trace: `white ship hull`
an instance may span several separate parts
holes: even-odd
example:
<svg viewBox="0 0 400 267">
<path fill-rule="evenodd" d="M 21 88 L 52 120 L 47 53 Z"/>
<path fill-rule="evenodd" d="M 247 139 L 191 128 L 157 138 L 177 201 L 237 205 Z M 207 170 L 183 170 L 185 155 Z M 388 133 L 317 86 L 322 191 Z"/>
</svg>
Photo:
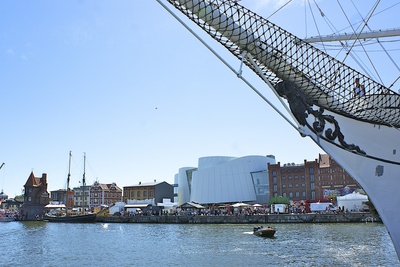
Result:
<svg viewBox="0 0 400 267">
<path fill-rule="evenodd" d="M 338 162 L 352 177 L 358 181 L 368 195 L 378 212 L 387 229 L 392 240 L 397 254 L 400 255 L 400 196 L 398 192 L 398 187 L 400 179 L 400 153 L 399 149 L 400 139 L 400 131 L 393 127 L 375 125 L 348 118 L 325 110 L 324 114 L 329 114 L 333 116 L 337 122 L 347 144 L 354 144 L 360 147 L 367 155 L 363 155 L 344 149 L 338 141 L 330 142 L 314 132 L 310 127 L 305 126 L 301 126 L 302 133 L 311 137 L 318 145 Z M 306 119 L 310 123 L 314 122 L 314 117 L 312 116 Z M 324 128 L 329 128 L 330 125 Z"/>
</svg>

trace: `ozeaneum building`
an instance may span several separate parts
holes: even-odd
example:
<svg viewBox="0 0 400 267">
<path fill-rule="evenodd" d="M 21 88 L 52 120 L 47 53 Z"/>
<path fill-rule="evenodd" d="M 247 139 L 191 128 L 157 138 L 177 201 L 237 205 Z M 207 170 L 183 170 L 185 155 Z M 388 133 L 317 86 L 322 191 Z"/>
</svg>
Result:
<svg viewBox="0 0 400 267">
<path fill-rule="evenodd" d="M 175 175 L 175 182 L 178 186 L 178 206 L 187 202 L 192 201 L 202 204 L 227 203 L 245 202 L 254 203 L 268 203 L 269 197 L 269 192 L 268 171 L 267 169 L 268 163 L 275 164 L 275 157 L 271 155 L 266 156 L 253 156 L 237 157 L 215 156 L 199 158 L 198 167 L 185 167 L 179 169 L 179 173 Z"/>
</svg>

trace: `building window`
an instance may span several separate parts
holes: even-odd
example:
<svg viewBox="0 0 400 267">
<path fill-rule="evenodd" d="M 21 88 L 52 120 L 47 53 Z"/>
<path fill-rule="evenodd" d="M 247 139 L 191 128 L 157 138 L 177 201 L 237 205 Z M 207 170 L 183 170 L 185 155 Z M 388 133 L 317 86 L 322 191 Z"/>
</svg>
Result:
<svg viewBox="0 0 400 267">
<path fill-rule="evenodd" d="M 282 188 L 286 188 L 286 185 L 284 184 L 283 183 Z"/>
<path fill-rule="evenodd" d="M 298 179 L 298 175 L 296 175 L 295 174 L 294 179 Z"/>
<path fill-rule="evenodd" d="M 277 191 L 277 185 L 274 185 L 273 187 L 273 191 Z"/>
<path fill-rule="evenodd" d="M 276 176 L 276 170 L 273 170 L 272 173 L 272 175 Z"/>
<path fill-rule="evenodd" d="M 296 191 L 295 196 L 298 197 L 300 196 L 298 191 L 297 193 Z"/>
<path fill-rule="evenodd" d="M 147 191 L 144 191 L 143 193 L 143 197 L 146 197 L 147 195 Z"/>
<path fill-rule="evenodd" d="M 310 173 L 314 173 L 314 168 L 312 167 L 310 167 L 309 170 Z"/>
<path fill-rule="evenodd" d="M 303 191 L 302 193 L 302 197 L 306 197 L 306 192 Z"/>
<path fill-rule="evenodd" d="M 151 190 L 149 193 L 149 197 L 152 197 L 153 196 L 153 192 Z"/>
<path fill-rule="evenodd" d="M 283 197 L 287 197 L 286 191 L 285 193 L 283 193 L 282 197 L 283 195 Z"/>
<path fill-rule="evenodd" d="M 137 193 L 137 197 L 140 197 L 141 195 L 139 190 Z"/>
<path fill-rule="evenodd" d="M 314 181 L 314 175 L 312 174 L 310 174 L 310 181 Z"/>
<path fill-rule="evenodd" d="M 292 184 L 287 185 L 290 187 L 288 188 L 292 188 Z"/>
<path fill-rule="evenodd" d="M 293 198 L 293 193 L 291 192 L 289 192 L 289 198 Z"/>
<path fill-rule="evenodd" d="M 295 187 L 298 188 L 299 186 L 299 184 L 295 184 Z"/>
<path fill-rule="evenodd" d="M 273 183 L 276 184 L 277 182 L 277 177 L 273 177 Z M 257 178 L 257 180 L 258 180 L 258 179 Z M 259 183 L 258 182 L 258 184 L 259 184 Z"/>
<path fill-rule="evenodd" d="M 281 180 L 285 180 L 285 176 L 283 176 L 282 175 Z"/>
<path fill-rule="evenodd" d="M 131 197 L 134 198 L 134 191 L 131 192 Z"/>
<path fill-rule="evenodd" d="M 315 189 L 315 187 L 314 183 L 310 183 L 310 187 L 311 189 Z"/>
</svg>

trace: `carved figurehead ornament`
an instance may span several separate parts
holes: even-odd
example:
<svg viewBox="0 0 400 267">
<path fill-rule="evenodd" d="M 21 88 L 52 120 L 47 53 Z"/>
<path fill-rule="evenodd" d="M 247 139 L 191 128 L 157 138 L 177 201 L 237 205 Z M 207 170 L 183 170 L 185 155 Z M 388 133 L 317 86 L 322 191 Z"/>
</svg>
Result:
<svg viewBox="0 0 400 267">
<path fill-rule="evenodd" d="M 344 140 L 344 136 L 340 129 L 339 123 L 335 120 L 334 116 L 323 114 L 325 110 L 324 108 L 319 106 L 319 110 L 314 110 L 312 106 L 318 105 L 317 101 L 312 101 L 293 83 L 289 81 L 283 81 L 275 85 L 275 89 L 279 95 L 287 100 L 292 113 L 300 125 L 306 126 L 326 140 L 337 145 L 339 145 L 345 149 L 360 154 L 365 155 L 367 154 L 356 145 L 352 144 L 347 144 Z M 312 115 L 315 119 L 311 127 L 308 122 L 307 119 L 309 115 Z M 326 124 L 329 123 L 334 126 L 333 129 Z M 334 140 L 338 140 L 339 144 Z"/>
</svg>

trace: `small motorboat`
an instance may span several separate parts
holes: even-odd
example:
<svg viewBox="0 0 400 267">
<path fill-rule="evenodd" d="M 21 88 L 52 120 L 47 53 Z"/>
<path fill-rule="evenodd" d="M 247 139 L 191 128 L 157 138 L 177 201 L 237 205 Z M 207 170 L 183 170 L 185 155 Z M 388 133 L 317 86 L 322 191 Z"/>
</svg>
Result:
<svg viewBox="0 0 400 267">
<path fill-rule="evenodd" d="M 253 234 L 258 236 L 265 237 L 273 237 L 277 229 L 269 227 L 258 226 L 253 228 Z"/>
</svg>

